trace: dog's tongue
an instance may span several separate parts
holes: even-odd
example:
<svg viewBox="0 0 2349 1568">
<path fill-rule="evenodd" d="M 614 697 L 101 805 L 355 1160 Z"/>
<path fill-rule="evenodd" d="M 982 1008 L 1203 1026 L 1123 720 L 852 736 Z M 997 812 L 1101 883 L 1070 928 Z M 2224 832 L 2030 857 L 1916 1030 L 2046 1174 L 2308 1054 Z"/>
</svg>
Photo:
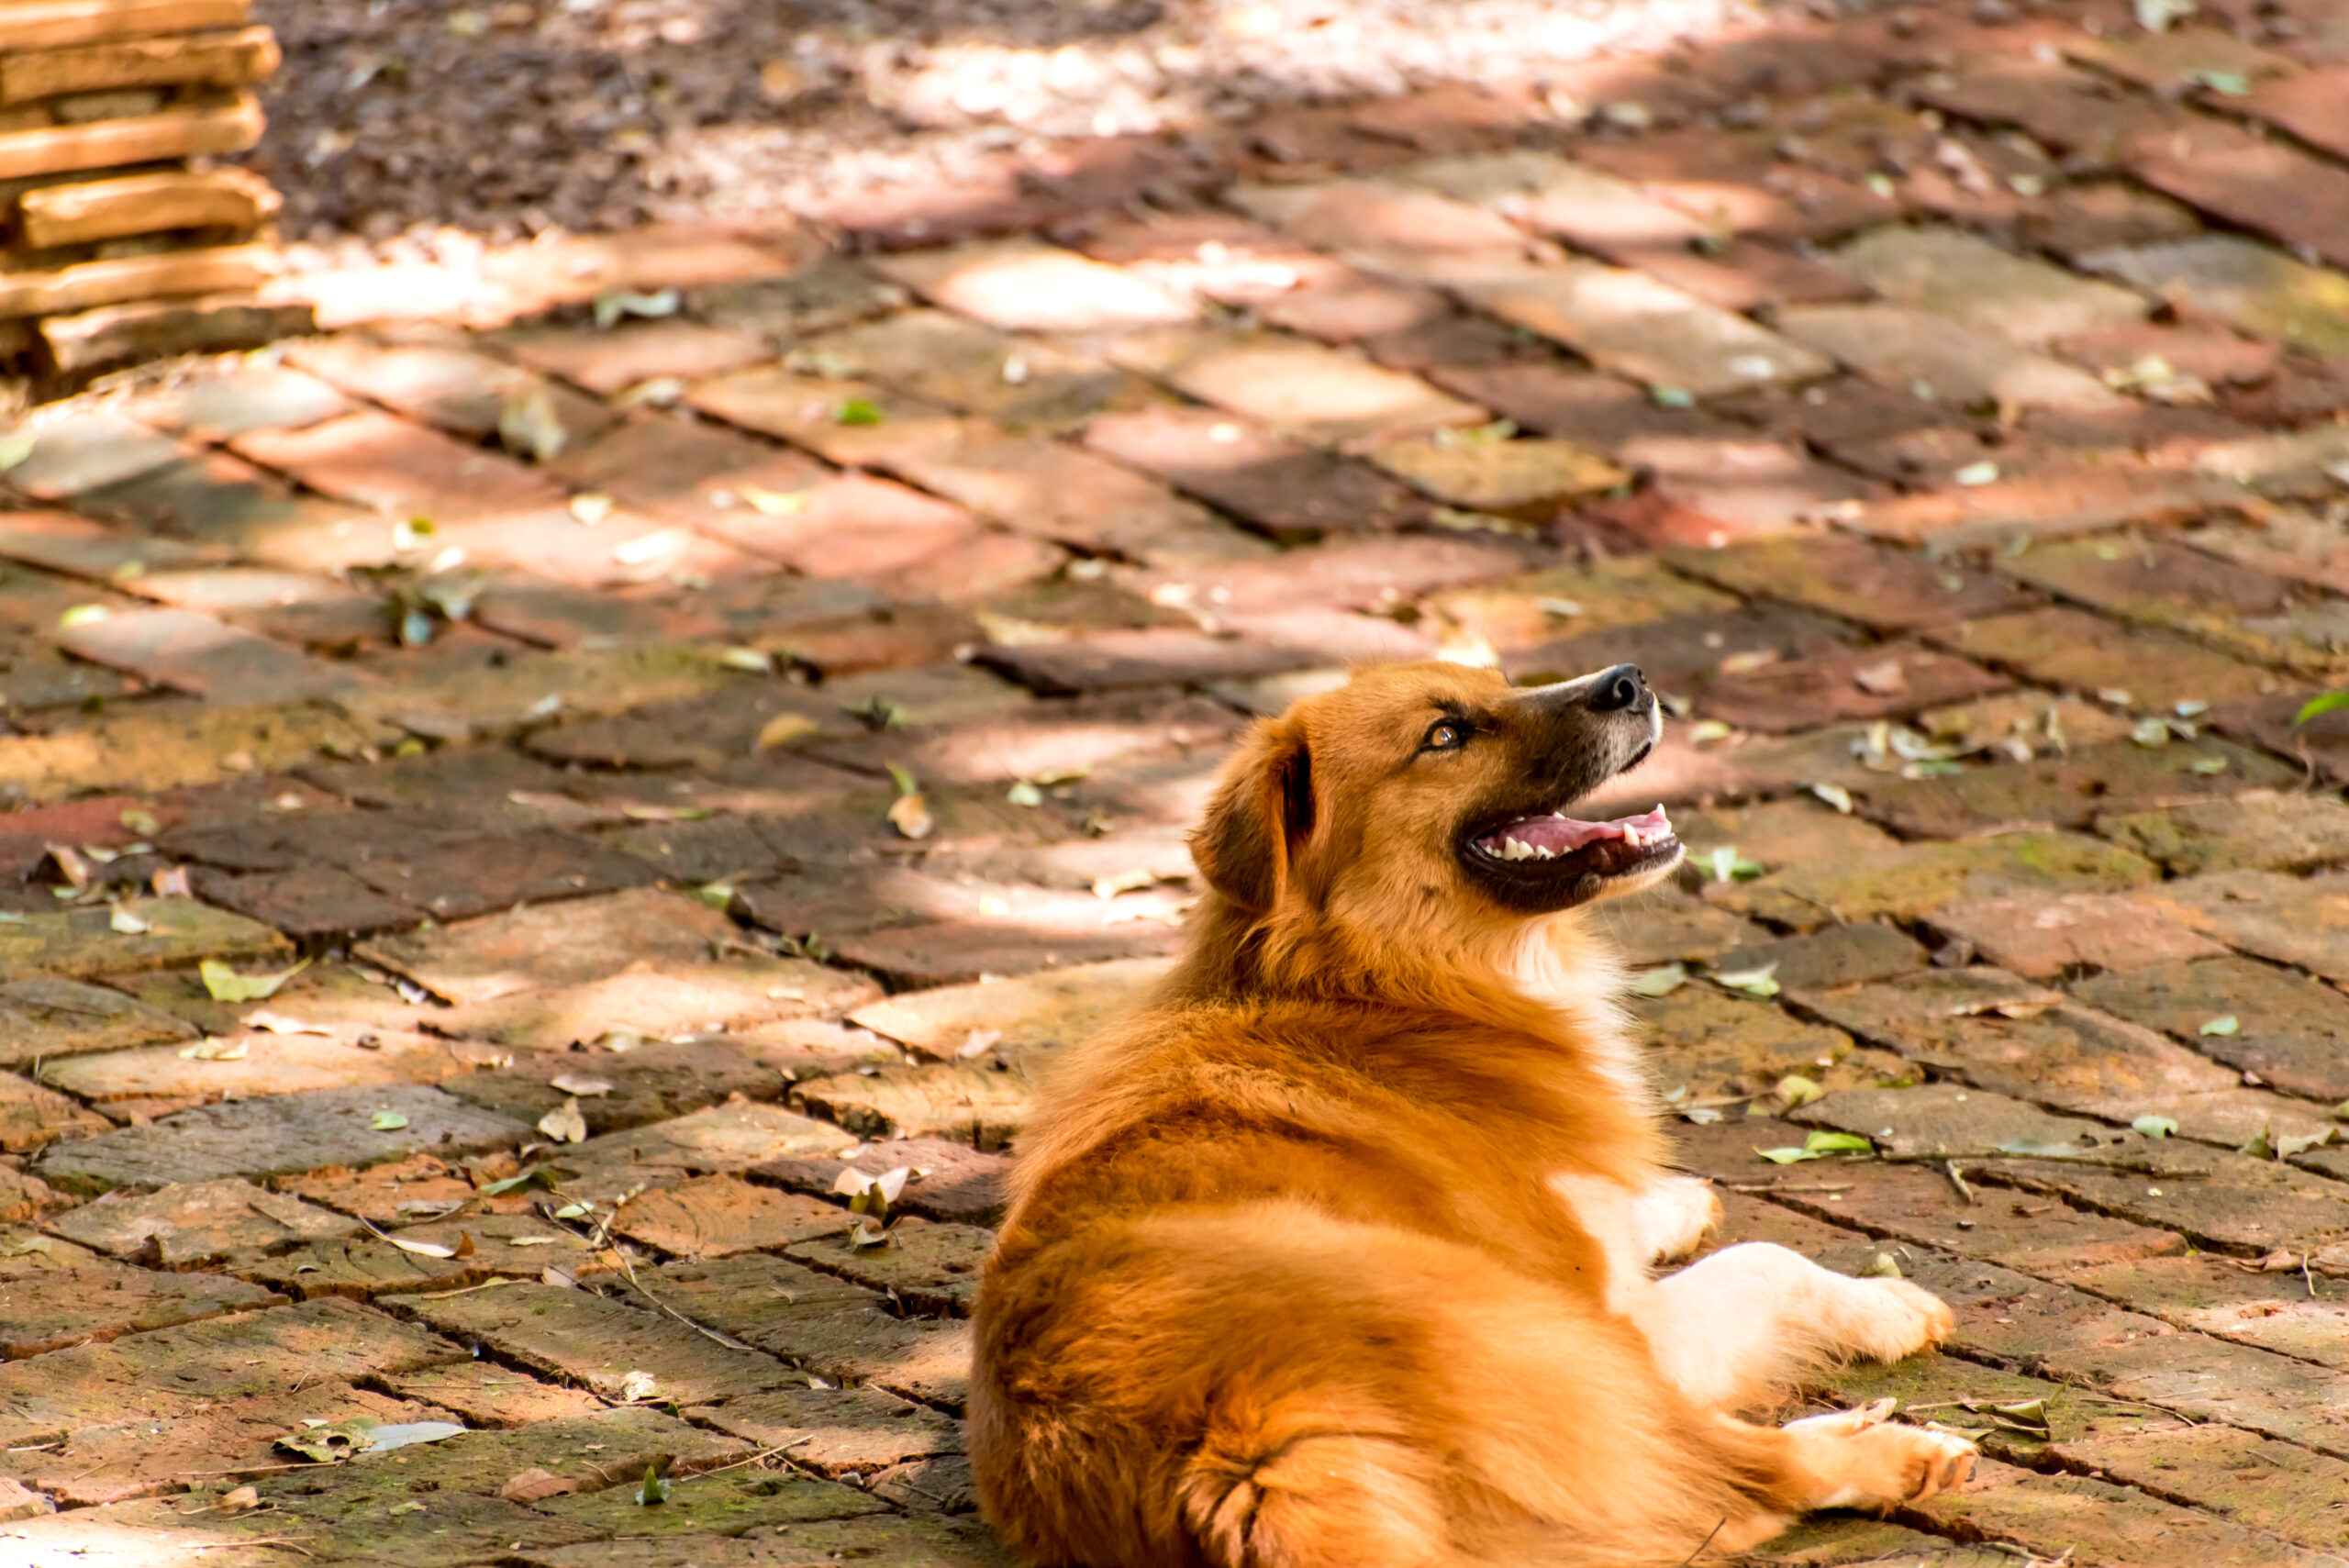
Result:
<svg viewBox="0 0 2349 1568">
<path fill-rule="evenodd" d="M 1669 837 L 1673 830 L 1664 808 L 1660 805 L 1647 814 L 1597 823 L 1554 815 L 1542 815 L 1523 818 L 1478 840 L 1489 853 L 1502 860 L 1551 859 L 1570 854 L 1599 840 L 1620 840 L 1636 849 Z"/>
</svg>

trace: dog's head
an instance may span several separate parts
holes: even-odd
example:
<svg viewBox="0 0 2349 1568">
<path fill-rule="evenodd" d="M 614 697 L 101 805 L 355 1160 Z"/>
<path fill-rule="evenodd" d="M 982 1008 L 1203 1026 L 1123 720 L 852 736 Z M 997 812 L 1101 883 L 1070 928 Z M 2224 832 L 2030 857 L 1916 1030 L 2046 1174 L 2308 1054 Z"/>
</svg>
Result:
<svg viewBox="0 0 2349 1568">
<path fill-rule="evenodd" d="M 1623 664 L 1569 682 L 1520 690 L 1495 673 L 1442 662 L 1375 667 L 1257 727 L 1228 767 L 1191 849 L 1205 877 L 1229 904 L 1263 920 L 1286 913 L 1390 931 L 1391 937 L 1556 913 L 1652 884 L 1673 871 L 1683 851 L 1662 810 L 1606 821 L 1571 816 L 1574 804 L 1646 757 L 1662 733 L 1658 704 L 1635 668 Z"/>
</svg>

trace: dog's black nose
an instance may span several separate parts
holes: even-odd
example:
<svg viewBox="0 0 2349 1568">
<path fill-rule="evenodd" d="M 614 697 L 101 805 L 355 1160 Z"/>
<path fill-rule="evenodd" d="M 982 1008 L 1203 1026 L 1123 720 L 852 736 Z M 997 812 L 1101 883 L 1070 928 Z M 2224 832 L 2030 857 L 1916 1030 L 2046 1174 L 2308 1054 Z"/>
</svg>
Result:
<svg viewBox="0 0 2349 1568">
<path fill-rule="evenodd" d="M 1641 673 L 1636 666 L 1626 663 L 1604 671 L 1595 679 L 1587 702 L 1591 709 L 1601 712 L 1618 711 L 1631 708 L 1645 700 L 1648 693 Z"/>
</svg>

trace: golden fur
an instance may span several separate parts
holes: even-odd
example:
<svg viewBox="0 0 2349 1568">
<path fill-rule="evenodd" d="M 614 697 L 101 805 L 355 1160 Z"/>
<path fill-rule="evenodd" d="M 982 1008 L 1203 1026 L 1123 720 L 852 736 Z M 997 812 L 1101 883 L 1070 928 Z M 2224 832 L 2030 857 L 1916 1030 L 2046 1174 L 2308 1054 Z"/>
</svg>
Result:
<svg viewBox="0 0 2349 1568">
<path fill-rule="evenodd" d="M 1666 1563 L 1750 1548 L 1810 1507 L 1887 1505 L 1956 1483 L 1970 1462 L 1966 1444 L 1855 1410 L 1774 1429 L 1735 1419 L 1806 1365 L 1843 1355 L 1898 1357 L 1940 1340 L 1948 1308 L 1901 1281 L 1845 1279 L 1774 1246 L 1732 1246 L 1663 1281 L 1649 1267 L 1693 1250 L 1719 1210 L 1709 1188 L 1664 1169 L 1665 1145 L 1608 992 L 1616 967 L 1579 913 L 1591 898 L 1656 880 L 1677 857 L 1597 889 L 1496 896 L 1461 846 L 1497 801 L 1564 805 L 1646 753 L 1654 708 L 1594 710 L 1589 680 L 1527 694 L 1487 673 L 1439 664 L 1378 668 L 1254 729 L 1228 766 L 1193 850 L 1208 884 L 1181 966 L 1142 1011 L 1071 1052 L 1020 1151 L 1012 1206 L 977 1300 L 971 1451 L 987 1517 L 1023 1553 L 1047 1565 L 1341 1568 Z M 1458 716 L 1471 740 L 1431 751 L 1445 715 Z"/>
</svg>

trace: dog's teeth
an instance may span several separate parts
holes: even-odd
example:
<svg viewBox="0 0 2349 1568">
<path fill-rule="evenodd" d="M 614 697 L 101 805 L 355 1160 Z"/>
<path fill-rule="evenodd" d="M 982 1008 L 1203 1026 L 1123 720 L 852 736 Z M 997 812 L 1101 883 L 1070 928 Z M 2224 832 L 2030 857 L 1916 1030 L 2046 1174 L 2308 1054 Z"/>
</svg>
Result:
<svg viewBox="0 0 2349 1568">
<path fill-rule="evenodd" d="M 1534 852 L 1539 858 L 1545 860 L 1555 858 L 1553 851 L 1536 846 Z"/>
</svg>

